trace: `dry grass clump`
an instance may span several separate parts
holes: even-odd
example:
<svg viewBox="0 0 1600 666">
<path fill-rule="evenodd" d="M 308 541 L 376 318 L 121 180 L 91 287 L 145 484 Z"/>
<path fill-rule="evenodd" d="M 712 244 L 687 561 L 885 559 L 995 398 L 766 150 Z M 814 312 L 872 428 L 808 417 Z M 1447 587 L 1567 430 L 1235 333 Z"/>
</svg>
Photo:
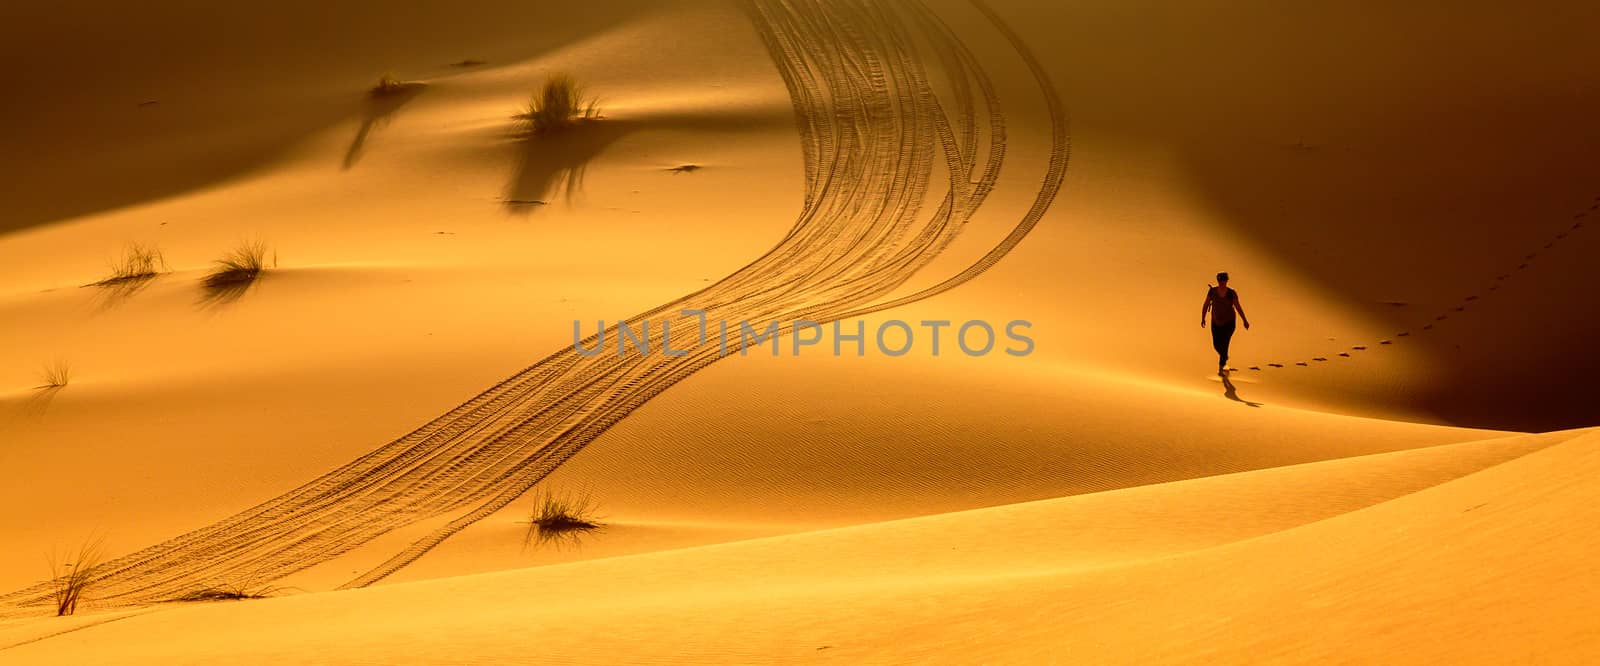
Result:
<svg viewBox="0 0 1600 666">
<path fill-rule="evenodd" d="M 399 79 L 390 74 L 384 74 L 373 87 L 369 89 L 369 95 L 376 97 L 381 97 L 396 94 L 413 88 L 422 84 L 411 82 L 406 82 Z"/>
<path fill-rule="evenodd" d="M 596 512 L 598 505 L 587 493 L 573 494 L 544 489 L 534 495 L 535 509 L 530 519 L 529 540 L 535 540 L 539 543 L 569 539 L 576 540 L 581 534 L 599 529 L 603 526 Z"/>
<path fill-rule="evenodd" d="M 531 97 L 525 111 L 514 116 L 522 121 L 529 133 L 536 134 L 564 129 L 583 121 L 599 118 L 598 99 L 584 97 L 582 88 L 568 75 L 559 73 L 548 76 L 540 89 Z"/>
<path fill-rule="evenodd" d="M 242 583 L 218 583 L 193 590 L 175 598 L 174 601 L 185 602 L 195 602 L 258 599 L 267 598 L 278 594 L 285 589 L 275 586 L 266 585 L 256 586 L 247 581 Z"/>
<path fill-rule="evenodd" d="M 52 597 L 55 603 L 58 616 L 73 615 L 84 594 L 92 585 L 93 570 L 100 563 L 101 543 L 98 539 L 84 543 L 72 559 L 59 560 L 55 554 L 47 556 L 52 580 Z"/>
<path fill-rule="evenodd" d="M 161 250 L 157 246 L 134 242 L 126 247 L 122 256 L 111 263 L 111 275 L 94 284 L 98 286 L 111 286 L 133 281 L 143 280 L 154 277 L 169 270 Z"/>
<path fill-rule="evenodd" d="M 239 246 L 214 262 L 214 266 L 204 279 L 205 286 L 212 288 L 248 283 L 256 279 L 262 271 L 267 268 L 267 257 L 268 247 L 262 240 L 243 241 Z"/>
<path fill-rule="evenodd" d="M 71 375 L 71 368 L 70 363 L 63 359 L 58 359 L 44 365 L 40 372 L 40 378 L 43 383 L 35 388 L 50 389 L 64 387 L 69 383 Z"/>
</svg>

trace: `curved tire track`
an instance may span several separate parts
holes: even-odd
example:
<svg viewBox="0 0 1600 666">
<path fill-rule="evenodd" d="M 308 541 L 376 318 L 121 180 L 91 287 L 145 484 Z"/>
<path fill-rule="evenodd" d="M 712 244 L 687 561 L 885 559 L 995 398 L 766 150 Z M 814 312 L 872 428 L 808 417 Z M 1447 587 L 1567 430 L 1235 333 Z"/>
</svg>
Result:
<svg viewBox="0 0 1600 666">
<path fill-rule="evenodd" d="M 954 32 L 918 0 L 742 0 L 791 94 L 804 157 L 805 202 L 794 227 L 770 251 L 716 284 L 634 317 L 626 323 L 635 331 L 645 322 L 670 322 L 675 348 L 687 349 L 685 356 L 604 354 L 587 358 L 566 347 L 508 378 L 416 430 L 288 493 L 211 525 L 101 565 L 95 575 L 96 602 L 104 605 L 164 601 L 206 584 L 243 579 L 270 581 L 338 556 L 394 529 L 453 514 L 446 524 L 344 586 L 365 586 L 397 571 L 455 533 L 508 505 L 601 433 L 652 397 L 725 355 L 711 339 L 686 345 L 683 331 L 694 331 L 699 320 L 679 313 L 684 308 L 704 309 L 708 321 L 833 321 L 890 308 L 949 290 L 991 268 L 1035 226 L 1061 187 L 1069 154 L 1065 112 L 1039 62 L 986 5 L 973 1 L 1028 64 L 1043 93 L 1053 123 L 1051 162 L 1030 210 L 1007 237 L 974 265 L 939 283 L 910 295 L 883 300 L 948 246 L 993 189 L 1005 155 L 1004 119 L 992 82 Z M 48 598 L 48 583 L 0 596 L 0 602 L 33 607 Z M 936 90 L 922 67 L 930 56 L 943 65 L 953 92 Z M 668 330 L 656 325 L 645 336 L 652 349 L 660 349 Z M 582 341 L 590 349 L 601 336 L 617 340 L 618 326 Z M 934 182 L 938 170 L 949 182 Z"/>
</svg>

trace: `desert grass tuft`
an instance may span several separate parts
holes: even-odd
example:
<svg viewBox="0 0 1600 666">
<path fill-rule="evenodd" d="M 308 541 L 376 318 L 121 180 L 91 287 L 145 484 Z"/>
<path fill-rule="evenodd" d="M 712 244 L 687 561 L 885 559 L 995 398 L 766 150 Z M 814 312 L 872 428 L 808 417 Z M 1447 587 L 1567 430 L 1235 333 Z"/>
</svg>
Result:
<svg viewBox="0 0 1600 666">
<path fill-rule="evenodd" d="M 373 87 L 369 89 L 369 95 L 375 97 L 382 97 L 401 93 L 421 85 L 417 83 L 403 81 L 395 77 L 391 74 L 384 74 Z"/>
<path fill-rule="evenodd" d="M 70 363 L 63 359 L 57 359 L 44 365 L 40 372 L 40 378 L 43 383 L 35 388 L 46 389 L 52 389 L 64 387 L 68 384 L 71 378 L 71 368 Z"/>
<path fill-rule="evenodd" d="M 100 562 L 101 552 L 101 541 L 97 539 L 84 543 L 73 557 L 63 560 L 53 554 L 47 557 L 50 568 L 52 597 L 57 610 L 57 616 L 65 616 L 74 614 L 80 602 L 93 583 L 93 572 Z"/>
<path fill-rule="evenodd" d="M 209 585 L 188 592 L 175 598 L 174 601 L 185 602 L 196 602 L 259 599 L 273 597 L 286 590 L 276 586 L 265 585 L 257 586 L 247 581 L 243 583 L 221 583 Z"/>
<path fill-rule="evenodd" d="M 94 286 L 114 286 L 133 281 L 140 281 L 152 278 L 168 270 L 168 266 L 161 250 L 157 246 L 134 242 L 125 248 L 122 256 L 112 262 L 110 275 L 94 284 Z"/>
<path fill-rule="evenodd" d="M 215 261 L 212 269 L 203 280 L 206 287 L 217 288 L 252 282 L 267 268 L 268 247 L 262 240 L 243 241 L 242 243 L 223 257 Z"/>
<path fill-rule="evenodd" d="M 529 520 L 530 526 L 527 542 L 536 540 L 539 544 L 567 539 L 576 540 L 581 534 L 600 529 L 603 525 L 596 513 L 598 505 L 587 492 L 576 494 L 551 490 L 541 490 L 534 495 L 535 509 Z"/>
<path fill-rule="evenodd" d="M 542 86 L 531 98 L 525 110 L 514 117 L 522 121 L 528 133 L 537 134 L 565 129 L 585 120 L 591 120 L 599 117 L 598 99 L 585 97 L 582 89 L 569 75 L 558 73 L 548 76 Z"/>
</svg>

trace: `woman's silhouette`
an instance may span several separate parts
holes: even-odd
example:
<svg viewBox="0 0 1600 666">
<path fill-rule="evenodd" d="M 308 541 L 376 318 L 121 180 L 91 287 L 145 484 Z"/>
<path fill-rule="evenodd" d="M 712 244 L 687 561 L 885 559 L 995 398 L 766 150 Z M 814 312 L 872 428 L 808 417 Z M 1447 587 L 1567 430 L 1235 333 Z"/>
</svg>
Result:
<svg viewBox="0 0 1600 666">
<path fill-rule="evenodd" d="M 1240 304 L 1237 292 L 1228 287 L 1229 275 L 1225 272 L 1219 272 L 1216 277 L 1218 284 L 1214 287 L 1209 286 L 1202 308 L 1200 327 L 1205 327 L 1207 312 L 1212 316 L 1211 329 L 1214 348 L 1218 355 L 1219 361 L 1218 371 L 1219 375 L 1226 373 L 1230 342 L 1236 326 L 1235 313 L 1243 323 L 1245 330 L 1250 328 L 1249 321 Z"/>
</svg>

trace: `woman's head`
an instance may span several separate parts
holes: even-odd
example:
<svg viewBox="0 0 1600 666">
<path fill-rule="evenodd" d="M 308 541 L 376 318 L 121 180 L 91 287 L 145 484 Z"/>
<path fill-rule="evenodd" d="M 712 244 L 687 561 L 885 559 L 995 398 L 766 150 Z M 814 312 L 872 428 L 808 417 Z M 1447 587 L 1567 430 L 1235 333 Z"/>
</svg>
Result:
<svg viewBox="0 0 1600 666">
<path fill-rule="evenodd" d="M 1220 285 L 1224 285 L 1229 281 L 1229 276 L 1227 272 L 1219 272 L 1216 276 L 1217 281 Z"/>
</svg>

